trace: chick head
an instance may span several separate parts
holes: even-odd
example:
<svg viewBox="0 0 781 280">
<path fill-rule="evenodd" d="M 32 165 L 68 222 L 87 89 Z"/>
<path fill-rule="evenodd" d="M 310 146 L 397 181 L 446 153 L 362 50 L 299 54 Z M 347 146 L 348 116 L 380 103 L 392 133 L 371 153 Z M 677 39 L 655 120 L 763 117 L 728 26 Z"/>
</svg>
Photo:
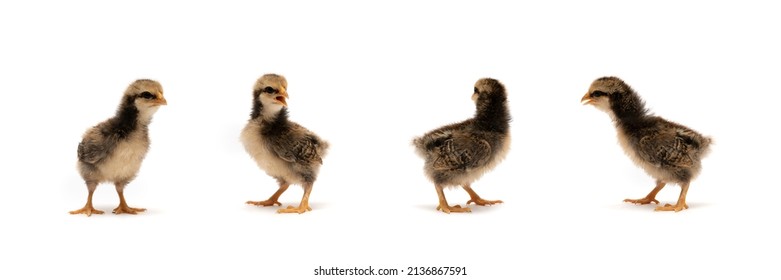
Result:
<svg viewBox="0 0 781 280">
<path fill-rule="evenodd" d="M 501 102 L 506 100 L 506 94 L 504 85 L 499 82 L 498 80 L 490 78 L 482 78 L 476 82 L 474 86 L 474 90 L 472 96 L 472 100 L 479 106 L 487 103 L 491 100 L 496 100 Z"/>
<path fill-rule="evenodd" d="M 620 94 L 625 94 L 631 92 L 631 90 L 627 84 L 622 80 L 616 77 L 602 77 L 595 80 L 591 85 L 587 93 L 582 97 L 581 102 L 584 105 L 592 105 L 603 111 L 610 112 L 610 99 L 615 97 Z"/>
<path fill-rule="evenodd" d="M 287 106 L 287 100 L 289 97 L 287 91 L 287 82 L 284 76 L 273 74 L 265 74 L 259 78 L 255 84 L 253 91 L 256 102 L 260 102 L 263 107 L 268 109 L 273 112 L 276 112 Z"/>
<path fill-rule="evenodd" d="M 139 79 L 129 85 L 124 94 L 126 99 L 130 99 L 139 111 L 153 113 L 162 105 L 167 105 L 167 101 L 164 97 L 162 87 L 160 83 L 156 81 L 147 79 Z"/>
</svg>

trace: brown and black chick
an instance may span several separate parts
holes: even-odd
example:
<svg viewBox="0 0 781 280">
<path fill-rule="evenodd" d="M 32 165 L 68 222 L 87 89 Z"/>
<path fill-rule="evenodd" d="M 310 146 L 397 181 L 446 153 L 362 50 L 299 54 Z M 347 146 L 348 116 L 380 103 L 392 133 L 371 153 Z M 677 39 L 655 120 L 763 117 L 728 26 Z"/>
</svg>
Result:
<svg viewBox="0 0 781 280">
<path fill-rule="evenodd" d="M 681 188 L 679 199 L 675 205 L 668 204 L 656 207 L 655 211 L 680 211 L 688 208 L 686 197 L 690 182 L 697 177 L 701 170 L 701 159 L 707 155 L 712 140 L 687 127 L 650 114 L 646 108 L 644 102 L 636 92 L 622 80 L 616 77 L 602 77 L 594 81 L 587 92 L 582 98 L 581 103 L 592 105 L 610 115 L 617 129 L 618 141 L 625 152 L 633 162 L 644 170 L 651 176 L 656 179 L 656 186 L 646 197 L 639 199 L 627 199 L 623 201 L 638 204 L 660 203 L 655 198 L 658 192 L 668 183 L 680 184 Z"/>
<path fill-rule="evenodd" d="M 159 106 L 167 104 L 161 85 L 156 81 L 145 79 L 139 79 L 129 85 L 124 94 L 115 116 L 87 130 L 78 146 L 77 152 L 78 158 L 78 169 L 88 188 L 87 204 L 79 210 L 70 211 L 70 214 L 103 214 L 104 212 L 93 208 L 92 201 L 93 193 L 100 182 L 113 182 L 119 197 L 119 206 L 112 211 L 116 214 L 134 214 L 147 210 L 143 208 L 133 208 L 128 206 L 123 194 L 124 188 L 136 177 L 150 144 L 148 128 L 154 114 L 158 110 Z"/>
<path fill-rule="evenodd" d="M 246 150 L 256 162 L 258 166 L 279 183 L 279 189 L 268 199 L 264 201 L 247 201 L 247 204 L 262 206 L 282 205 L 278 200 L 281 194 L 286 191 L 290 184 L 298 184 L 304 188 L 304 195 L 298 207 L 289 206 L 284 209 L 278 209 L 277 213 L 302 213 L 312 210 L 309 206 L 309 197 L 327 151 L 329 144 L 310 131 L 298 124 L 288 119 L 287 100 L 287 81 L 283 76 L 275 74 L 266 74 L 259 78 L 255 84 L 253 92 L 253 105 L 250 120 L 243 130 L 241 136 L 241 140 Z"/>
<path fill-rule="evenodd" d="M 471 212 L 470 208 L 458 205 L 449 206 L 443 191 L 444 187 L 460 186 L 471 196 L 467 204 L 474 203 L 481 206 L 502 203 L 502 200 L 484 200 L 472 190 L 471 184 L 493 168 L 504 159 L 509 150 L 510 140 L 509 123 L 511 119 L 507 104 L 507 96 L 505 88 L 499 81 L 489 78 L 482 78 L 475 83 L 472 98 L 476 105 L 476 112 L 473 118 L 433 130 L 413 140 L 416 151 L 425 160 L 424 167 L 425 174 L 435 185 L 439 200 L 437 209 L 446 213 L 457 212 Z"/>
</svg>

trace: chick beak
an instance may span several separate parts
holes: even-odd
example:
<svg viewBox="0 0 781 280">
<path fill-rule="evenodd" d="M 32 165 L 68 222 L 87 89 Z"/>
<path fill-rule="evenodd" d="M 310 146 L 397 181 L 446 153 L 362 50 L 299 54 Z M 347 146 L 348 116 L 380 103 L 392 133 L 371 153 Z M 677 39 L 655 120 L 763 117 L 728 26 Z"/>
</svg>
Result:
<svg viewBox="0 0 781 280">
<path fill-rule="evenodd" d="M 590 98 L 590 94 L 588 93 L 586 93 L 581 100 L 581 104 L 584 105 L 591 104 L 593 100 Z"/>
<path fill-rule="evenodd" d="M 289 98 L 287 93 L 286 91 L 282 91 L 275 97 L 275 101 L 276 100 L 282 104 L 283 106 L 287 107 L 287 104 L 286 99 Z"/>
<path fill-rule="evenodd" d="M 156 104 L 159 105 L 167 105 L 167 101 L 164 97 L 160 96 L 157 100 Z"/>
</svg>

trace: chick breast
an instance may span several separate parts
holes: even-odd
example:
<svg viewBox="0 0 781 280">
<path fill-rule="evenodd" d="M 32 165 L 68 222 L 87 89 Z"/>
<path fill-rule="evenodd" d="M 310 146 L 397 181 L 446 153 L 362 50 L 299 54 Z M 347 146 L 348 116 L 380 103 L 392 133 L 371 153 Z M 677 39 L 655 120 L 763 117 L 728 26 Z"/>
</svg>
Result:
<svg viewBox="0 0 781 280">
<path fill-rule="evenodd" d="M 84 135 L 82 142 L 80 142 L 77 150 L 77 154 L 79 159 L 78 165 L 80 173 L 85 180 L 101 182 L 108 181 L 128 181 L 133 179 L 139 171 L 142 162 L 148 152 L 149 144 L 148 130 L 146 125 L 142 125 L 128 134 L 124 138 L 116 134 L 108 134 L 103 132 L 109 124 L 104 122 L 88 130 Z"/>
</svg>

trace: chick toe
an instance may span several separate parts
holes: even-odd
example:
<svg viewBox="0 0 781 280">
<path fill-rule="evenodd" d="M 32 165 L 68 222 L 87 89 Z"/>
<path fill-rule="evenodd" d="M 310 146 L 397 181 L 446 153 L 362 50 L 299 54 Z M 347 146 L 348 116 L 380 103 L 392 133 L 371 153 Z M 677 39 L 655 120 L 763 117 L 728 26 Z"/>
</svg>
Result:
<svg viewBox="0 0 781 280">
<path fill-rule="evenodd" d="M 673 211 L 678 212 L 683 210 L 688 209 L 688 205 L 685 203 L 677 203 L 676 205 L 666 204 L 663 206 L 659 206 L 655 208 L 655 211 Z"/>
<path fill-rule="evenodd" d="M 312 208 L 307 205 L 302 204 L 297 207 L 289 206 L 287 208 L 283 209 L 279 209 L 278 208 L 277 213 L 283 214 L 281 213 L 296 213 L 301 214 L 312 210 Z"/>
<path fill-rule="evenodd" d="M 102 214 L 105 212 L 94 208 L 90 205 L 89 205 L 80 209 L 72 211 L 69 211 L 70 214 L 84 214 L 88 216 L 88 217 L 92 215 L 93 214 Z"/>
<path fill-rule="evenodd" d="M 479 198 L 473 198 L 467 201 L 467 205 L 473 203 L 480 206 L 492 205 L 500 203 L 504 203 L 503 202 L 502 200 L 485 200 L 481 198 L 477 197 Z"/>
<path fill-rule="evenodd" d="M 246 204 L 254 205 L 257 206 L 261 206 L 265 207 L 277 205 L 277 206 L 281 206 L 281 203 L 276 200 L 274 200 L 268 199 L 270 200 L 258 201 L 247 201 Z"/>
<path fill-rule="evenodd" d="M 130 207 L 126 205 L 119 205 L 117 208 L 113 209 L 112 213 L 117 214 L 124 214 L 122 213 L 135 215 L 139 212 L 143 212 L 147 210 L 144 208 L 136 208 Z"/>
<path fill-rule="evenodd" d="M 438 210 L 448 214 L 453 213 L 460 213 L 471 212 L 471 208 L 465 207 L 462 208 L 460 205 L 450 206 L 449 206 L 445 204 L 443 206 L 442 204 L 438 206 L 436 210 Z"/>
<path fill-rule="evenodd" d="M 644 197 L 646 198 L 638 199 L 625 199 L 622 201 L 639 205 L 643 205 L 652 203 L 659 204 L 659 201 L 654 198 L 650 197 Z"/>
</svg>

